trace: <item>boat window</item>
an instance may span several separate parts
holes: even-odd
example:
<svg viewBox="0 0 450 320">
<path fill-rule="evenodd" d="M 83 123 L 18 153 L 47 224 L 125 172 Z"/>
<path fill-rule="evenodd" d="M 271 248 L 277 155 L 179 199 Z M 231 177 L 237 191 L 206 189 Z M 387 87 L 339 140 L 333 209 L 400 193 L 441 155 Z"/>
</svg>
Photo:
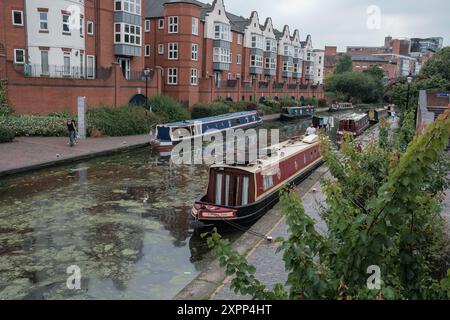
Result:
<svg viewBox="0 0 450 320">
<path fill-rule="evenodd" d="M 222 203 L 222 174 L 217 174 L 216 177 L 216 183 L 215 198 L 215 202 L 218 206 L 219 205 Z"/>
<path fill-rule="evenodd" d="M 273 185 L 273 176 L 271 175 L 263 175 L 263 189 L 264 191 L 272 187 Z"/>
<path fill-rule="evenodd" d="M 230 175 L 226 175 L 225 186 L 225 205 L 228 206 L 229 204 L 229 200 L 230 184 Z"/>
<path fill-rule="evenodd" d="M 242 201 L 242 205 L 246 205 L 248 204 L 249 186 L 249 177 L 243 177 Z"/>
<path fill-rule="evenodd" d="M 241 119 L 237 118 L 236 120 L 236 124 L 238 124 L 238 126 L 241 122 Z"/>
</svg>

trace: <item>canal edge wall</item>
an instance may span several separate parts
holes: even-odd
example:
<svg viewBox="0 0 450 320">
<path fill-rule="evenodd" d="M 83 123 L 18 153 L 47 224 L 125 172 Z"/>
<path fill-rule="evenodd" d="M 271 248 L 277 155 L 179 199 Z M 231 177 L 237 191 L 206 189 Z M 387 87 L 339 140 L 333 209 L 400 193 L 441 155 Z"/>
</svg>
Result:
<svg viewBox="0 0 450 320">
<path fill-rule="evenodd" d="M 226 277 L 225 270 L 219 266 L 219 259 L 214 259 L 207 264 L 202 272 L 180 291 L 173 299 L 176 300 L 207 300 L 222 286 Z M 283 217 L 280 202 L 268 212 L 254 225 L 231 244 L 232 249 L 247 256 L 262 242 L 267 240 L 255 235 L 254 233 L 260 234 L 269 235 L 275 227 L 279 224 Z M 313 171 L 309 176 L 296 187 L 297 193 L 301 198 L 316 184 L 327 171 L 326 167 L 323 165 Z"/>
<path fill-rule="evenodd" d="M 23 167 L 0 171 L 0 178 L 2 178 L 13 175 L 35 171 L 51 167 L 61 166 L 67 164 L 73 163 L 81 161 L 98 157 L 105 156 L 128 151 L 145 147 L 150 145 L 149 141 L 144 143 L 141 143 L 130 145 L 94 152 L 72 156 L 66 158 L 48 161 Z"/>
</svg>

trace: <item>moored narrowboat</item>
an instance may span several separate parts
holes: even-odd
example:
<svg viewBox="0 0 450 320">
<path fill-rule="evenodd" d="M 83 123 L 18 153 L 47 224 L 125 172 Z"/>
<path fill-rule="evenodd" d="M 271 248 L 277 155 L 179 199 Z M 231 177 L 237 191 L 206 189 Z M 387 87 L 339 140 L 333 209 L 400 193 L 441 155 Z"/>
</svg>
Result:
<svg viewBox="0 0 450 320">
<path fill-rule="evenodd" d="M 355 137 L 361 135 L 370 125 L 369 118 L 367 114 L 363 114 L 353 113 L 353 114 L 346 116 L 340 120 L 339 125 L 339 131 L 337 132 L 339 141 L 341 140 L 345 133 L 349 133 Z"/>
<path fill-rule="evenodd" d="M 329 112 L 335 112 L 345 110 L 353 109 L 354 107 L 352 103 L 335 103 L 337 104 L 332 104 L 329 109 Z"/>
<path fill-rule="evenodd" d="M 381 119 L 389 117 L 388 116 L 388 110 L 385 108 L 378 108 L 380 109 L 371 110 L 367 111 L 368 116 L 371 123 L 377 123 L 382 120 Z"/>
<path fill-rule="evenodd" d="M 314 115 L 315 111 L 314 107 L 310 106 L 302 106 L 300 107 L 283 107 L 280 115 L 280 119 L 283 120 L 287 121 L 296 119 L 301 118 L 310 118 Z"/>
<path fill-rule="evenodd" d="M 193 225 L 195 229 L 208 229 L 214 227 L 226 228 L 251 224 L 261 217 L 278 202 L 280 189 L 285 185 L 296 185 L 304 179 L 322 163 L 319 140 L 317 134 L 306 137 L 294 138 L 269 148 L 268 155 L 246 165 L 214 165 L 210 168 L 208 189 L 205 196 L 195 202 L 191 213 L 195 220 Z"/>
<path fill-rule="evenodd" d="M 262 123 L 262 119 L 257 111 L 247 111 L 222 115 L 199 119 L 161 124 L 156 127 L 156 138 L 150 142 L 158 151 L 170 151 L 174 145 L 182 141 L 204 136 L 216 132 L 221 132 L 233 129 L 245 129 L 258 126 Z"/>
</svg>

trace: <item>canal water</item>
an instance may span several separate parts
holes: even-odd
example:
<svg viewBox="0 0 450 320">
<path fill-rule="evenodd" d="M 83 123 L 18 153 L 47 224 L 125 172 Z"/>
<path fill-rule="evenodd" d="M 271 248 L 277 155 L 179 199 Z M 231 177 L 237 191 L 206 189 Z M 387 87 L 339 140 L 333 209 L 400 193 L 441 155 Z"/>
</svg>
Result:
<svg viewBox="0 0 450 320">
<path fill-rule="evenodd" d="M 206 190 L 208 166 L 175 166 L 168 160 L 151 153 L 147 147 L 125 153 L 43 170 L 0 180 L 0 299 L 170 299 L 201 272 L 208 251 L 203 239 L 192 235 L 190 228 L 190 210 L 193 203 Z M 276 121 L 265 122 L 262 127 L 268 129 L 280 129 L 281 140 L 304 133 L 310 120 L 283 123 Z M 74 284 L 73 278 L 79 269 L 81 277 L 80 289 L 68 289 L 67 282 Z M 337 118 L 351 111 L 332 114 Z M 239 232 L 227 236 L 234 240 Z M 332 138 L 337 129 L 331 131 Z"/>
</svg>

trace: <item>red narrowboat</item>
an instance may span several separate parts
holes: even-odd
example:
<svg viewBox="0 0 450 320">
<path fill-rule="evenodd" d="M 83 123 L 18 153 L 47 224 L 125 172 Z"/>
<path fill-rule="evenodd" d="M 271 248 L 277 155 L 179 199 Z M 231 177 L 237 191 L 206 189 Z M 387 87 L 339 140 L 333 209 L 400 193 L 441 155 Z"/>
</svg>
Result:
<svg viewBox="0 0 450 320">
<path fill-rule="evenodd" d="M 353 113 L 353 114 L 346 116 L 340 120 L 339 125 L 339 131 L 337 132 L 338 136 L 338 140 L 341 140 L 345 133 L 349 133 L 356 137 L 362 134 L 370 125 L 369 118 L 367 114 L 361 114 Z"/>
<path fill-rule="evenodd" d="M 246 225 L 256 221 L 279 201 L 279 192 L 284 185 L 297 185 L 313 171 L 322 164 L 322 158 L 320 152 L 320 144 L 317 135 L 312 135 L 307 137 L 294 138 L 266 149 L 268 155 L 246 165 L 214 165 L 210 168 L 209 177 L 209 182 L 206 195 L 196 202 L 192 209 L 192 215 L 195 220 L 193 225 L 195 229 L 208 229 L 214 227 L 232 227 L 238 225 Z"/>
</svg>

